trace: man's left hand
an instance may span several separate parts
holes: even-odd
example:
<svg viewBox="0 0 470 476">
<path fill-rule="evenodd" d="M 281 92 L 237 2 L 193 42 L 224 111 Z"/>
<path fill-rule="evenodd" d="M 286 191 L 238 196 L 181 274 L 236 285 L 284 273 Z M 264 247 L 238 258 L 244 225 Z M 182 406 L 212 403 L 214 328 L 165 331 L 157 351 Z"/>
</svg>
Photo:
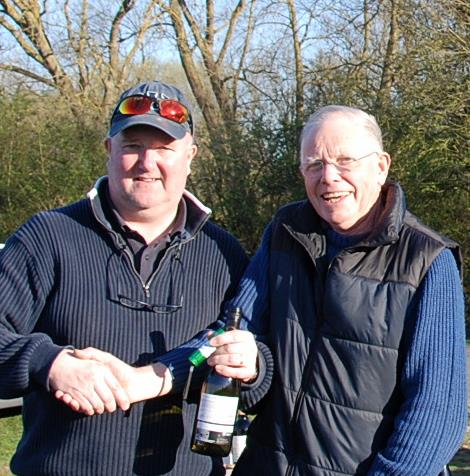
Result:
<svg viewBox="0 0 470 476">
<path fill-rule="evenodd" d="M 216 371 L 223 376 L 236 378 L 244 382 L 249 382 L 254 380 L 257 375 L 257 363 L 258 351 L 254 337 L 250 331 L 233 330 L 218 335 L 210 340 L 210 344 L 217 348 L 215 352 L 208 358 L 208 364 L 215 367 Z"/>
</svg>

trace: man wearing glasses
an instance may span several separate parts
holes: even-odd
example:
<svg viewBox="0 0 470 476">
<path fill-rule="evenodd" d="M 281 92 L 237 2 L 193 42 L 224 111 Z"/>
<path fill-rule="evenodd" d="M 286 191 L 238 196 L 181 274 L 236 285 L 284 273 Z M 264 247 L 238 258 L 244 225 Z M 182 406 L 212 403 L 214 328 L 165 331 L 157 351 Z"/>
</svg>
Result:
<svg viewBox="0 0 470 476">
<path fill-rule="evenodd" d="M 106 142 L 108 176 L 100 179 L 85 199 L 65 207 L 40 213 L 23 225 L 7 242 L 0 256 L 0 398 L 24 397 L 23 413 L 24 432 L 11 463 L 12 472 L 21 475 L 128 475 L 133 474 L 224 475 L 223 461 L 191 453 L 189 444 L 197 394 L 191 391 L 185 403 L 173 380 L 171 365 L 164 362 L 151 365 L 167 352 L 217 321 L 223 302 L 232 296 L 247 263 L 244 251 L 232 236 L 209 221 L 210 210 L 184 188 L 198 147 L 194 143 L 194 121 L 187 101 L 178 89 L 158 81 L 138 85 L 123 93 L 113 114 Z M 258 352 L 251 333 L 240 333 L 243 344 L 256 357 Z M 92 359 L 94 351 L 115 363 L 128 362 L 134 367 L 105 365 Z M 141 378 L 130 389 L 125 386 L 127 370 Z M 158 396 L 162 397 L 129 407 L 130 402 Z M 54 397 L 55 391 L 71 408 Z M 256 371 L 248 368 L 250 379 Z"/>
<path fill-rule="evenodd" d="M 315 112 L 307 121 L 301 136 L 301 168 L 308 200 L 287 205 L 279 210 L 267 228 L 261 246 L 242 279 L 239 292 L 233 304 L 241 306 L 250 323 L 249 329 L 259 336 L 265 335 L 273 351 L 275 373 L 269 396 L 257 409 L 257 415 L 250 428 L 246 447 L 232 475 L 300 475 L 437 476 L 459 448 L 467 427 L 467 413 L 464 303 L 459 271 L 461 262 L 457 244 L 423 225 L 407 210 L 402 189 L 397 183 L 387 180 L 391 157 L 383 149 L 381 131 L 374 117 L 358 109 L 341 106 L 328 106 Z"/>
</svg>

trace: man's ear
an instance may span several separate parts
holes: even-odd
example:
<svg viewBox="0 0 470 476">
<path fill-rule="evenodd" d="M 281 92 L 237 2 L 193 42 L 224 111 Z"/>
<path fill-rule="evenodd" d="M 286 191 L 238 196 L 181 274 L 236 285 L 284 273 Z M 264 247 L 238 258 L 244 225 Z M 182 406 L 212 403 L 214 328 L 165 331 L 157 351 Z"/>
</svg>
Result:
<svg viewBox="0 0 470 476">
<path fill-rule="evenodd" d="M 381 186 L 384 184 L 387 178 L 391 163 L 391 160 L 390 155 L 386 152 L 380 152 L 379 155 L 378 167 L 379 167 L 378 181 Z"/>
<path fill-rule="evenodd" d="M 190 147 L 189 151 L 188 152 L 187 173 L 189 176 L 191 172 L 191 165 L 193 160 L 197 154 L 198 150 L 198 149 L 197 145 L 193 143 Z"/>
<path fill-rule="evenodd" d="M 111 139 L 108 137 L 106 137 L 103 142 L 103 144 L 108 154 L 108 156 L 111 152 Z"/>
</svg>

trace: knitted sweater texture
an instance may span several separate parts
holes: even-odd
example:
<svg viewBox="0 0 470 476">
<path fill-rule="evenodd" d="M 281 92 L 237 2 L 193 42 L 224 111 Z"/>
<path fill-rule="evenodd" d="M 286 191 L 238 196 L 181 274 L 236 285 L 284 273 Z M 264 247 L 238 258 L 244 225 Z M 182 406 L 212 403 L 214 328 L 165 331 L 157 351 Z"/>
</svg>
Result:
<svg viewBox="0 0 470 476">
<path fill-rule="evenodd" d="M 122 239 L 112 231 L 104 217 L 100 203 L 105 181 L 101 181 L 88 198 L 63 208 L 41 213 L 22 226 L 7 242 L 0 256 L 0 398 L 24 397 L 23 415 L 24 433 L 12 461 L 12 472 L 21 475 L 163 475 L 224 475 L 221 459 L 212 459 L 189 452 L 189 444 L 198 391 L 191 392 L 186 403 L 179 392 L 134 405 L 128 415 L 121 412 L 90 417 L 76 413 L 54 398 L 48 387 L 48 371 L 55 356 L 67 345 L 82 348 L 92 346 L 111 353 L 130 364 L 143 365 L 154 361 L 174 347 L 180 345 L 218 319 L 223 301 L 232 295 L 247 262 L 245 254 L 236 240 L 225 231 L 208 221 L 208 210 L 189 194 L 185 194 L 188 216 L 185 232 L 174 237 L 153 275 L 144 284 L 135 271 Z M 183 303 L 181 309 L 172 313 L 154 313 L 149 308 L 122 306 L 123 297 L 127 303 L 147 302 L 161 309 L 166 305 Z"/>
</svg>

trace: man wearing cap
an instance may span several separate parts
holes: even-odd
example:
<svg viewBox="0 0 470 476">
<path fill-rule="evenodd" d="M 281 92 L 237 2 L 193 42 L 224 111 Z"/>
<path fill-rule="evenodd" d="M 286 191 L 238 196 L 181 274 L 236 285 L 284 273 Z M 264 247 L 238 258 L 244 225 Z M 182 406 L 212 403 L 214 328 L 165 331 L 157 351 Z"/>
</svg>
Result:
<svg viewBox="0 0 470 476">
<path fill-rule="evenodd" d="M 217 320 L 224 300 L 231 297 L 247 262 L 244 251 L 232 236 L 209 221 L 210 210 L 184 189 L 197 148 L 194 142 L 194 121 L 188 103 L 178 89 L 159 82 L 137 85 L 123 93 L 112 116 L 109 134 L 106 140 L 108 176 L 100 178 L 86 198 L 65 207 L 38 213 L 9 238 L 0 256 L 0 398 L 23 397 L 24 432 L 11 463 L 12 472 L 19 475 L 120 475 L 139 474 L 212 475 L 225 474 L 221 460 L 191 453 L 189 448 L 196 398 L 196 391 L 184 402 L 178 388 L 164 396 L 133 405 L 129 411 L 111 411 L 128 409 L 130 400 L 118 377 L 103 364 L 91 359 L 77 358 L 82 348 L 100 349 L 136 367 L 152 371 L 143 376 L 153 396 L 167 394 L 172 380 L 171 367 L 159 358 Z M 75 412 L 53 396 L 59 391 L 72 397 L 84 413 Z"/>
</svg>

